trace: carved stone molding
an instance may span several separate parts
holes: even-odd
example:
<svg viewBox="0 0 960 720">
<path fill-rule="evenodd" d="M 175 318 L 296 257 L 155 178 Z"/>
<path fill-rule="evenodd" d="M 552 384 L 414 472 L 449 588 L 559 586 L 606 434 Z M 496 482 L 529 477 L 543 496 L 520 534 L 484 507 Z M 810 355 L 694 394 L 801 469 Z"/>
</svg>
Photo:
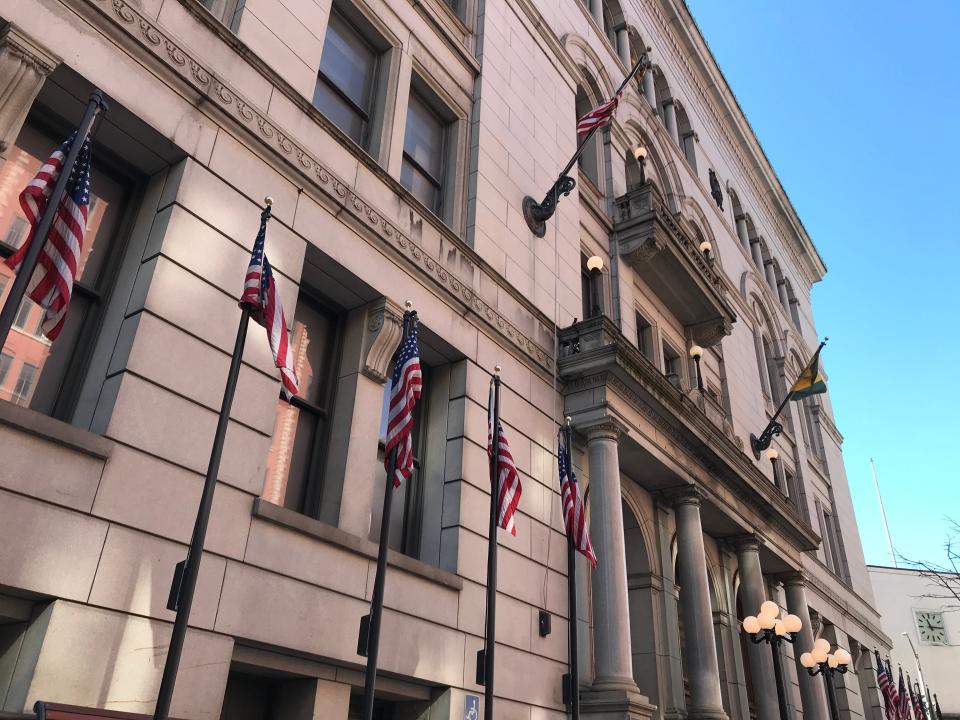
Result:
<svg viewBox="0 0 960 720">
<path fill-rule="evenodd" d="M 746 533 L 725 538 L 723 539 L 728 543 L 737 551 L 748 550 L 758 551 L 765 543 L 764 539 L 759 533 Z"/>
<path fill-rule="evenodd" d="M 0 36 L 0 154 L 4 154 L 13 145 L 26 117 L 46 78 L 59 64 L 59 59 L 38 43 L 11 24 L 6 27 Z"/>
<path fill-rule="evenodd" d="M 479 297 L 472 287 L 401 231 L 376 208 L 356 193 L 342 180 L 269 118 L 266 112 L 250 103 L 186 50 L 160 26 L 124 0 L 85 0 L 91 5 L 127 31 L 131 37 L 219 109 L 256 137 L 260 143 L 281 157 L 362 226 L 368 229 L 383 243 L 397 252 L 444 291 L 509 342 L 532 363 L 547 373 L 553 373 L 553 353 L 543 348 L 509 321 L 495 308 Z M 473 266 L 482 265 L 482 259 L 452 234 L 448 238 Z M 279 76 L 266 78 L 276 85 L 285 83 Z"/>
<path fill-rule="evenodd" d="M 403 331 L 403 309 L 388 298 L 384 297 L 367 305 L 367 313 L 362 348 L 362 362 L 361 373 L 382 384 L 387 381 L 391 359 L 399 344 Z"/>
<path fill-rule="evenodd" d="M 688 326 L 692 337 L 695 343 L 704 347 L 711 347 L 717 344 L 725 337 L 730 335 L 732 331 L 732 324 L 725 317 L 719 317 L 712 320 L 699 323 L 694 325 Z"/>
</svg>

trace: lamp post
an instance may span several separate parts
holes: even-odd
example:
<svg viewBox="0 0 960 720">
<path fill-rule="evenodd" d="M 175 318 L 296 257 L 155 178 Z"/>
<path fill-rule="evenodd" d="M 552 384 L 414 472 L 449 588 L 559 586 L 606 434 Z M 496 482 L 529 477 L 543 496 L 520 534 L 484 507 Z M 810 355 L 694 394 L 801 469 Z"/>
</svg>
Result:
<svg viewBox="0 0 960 720">
<path fill-rule="evenodd" d="M 770 461 L 773 475 L 774 484 L 777 485 L 777 472 L 776 465 L 779 454 L 775 448 L 771 447 L 765 451 L 766 458 Z"/>
<path fill-rule="evenodd" d="M 603 267 L 603 261 L 600 256 L 594 255 L 589 258 L 586 263 L 587 270 L 590 274 L 591 310 L 591 316 L 594 317 L 601 315 L 602 311 L 600 280 Z"/>
<path fill-rule="evenodd" d="M 762 603 L 758 616 L 748 616 L 742 621 L 743 628 L 749 635 L 751 640 L 755 645 L 766 641 L 771 648 L 778 699 L 781 720 L 787 720 L 788 716 L 785 686 L 780 651 L 783 641 L 794 643 L 802 627 L 802 620 L 797 616 L 789 613 L 780 619 L 780 607 L 774 602 L 769 600 Z"/>
<path fill-rule="evenodd" d="M 704 389 L 700 364 L 703 353 L 703 349 L 701 346 L 694 344 L 689 348 L 689 355 L 694 361 L 696 369 L 697 386 L 698 390 L 702 392 Z"/>
<path fill-rule="evenodd" d="M 634 149 L 633 153 L 639 165 L 640 171 L 640 185 L 646 184 L 645 168 L 645 164 L 648 153 L 647 149 L 643 146 L 639 146 Z"/>
<path fill-rule="evenodd" d="M 840 720 L 839 712 L 834 681 L 834 674 L 838 672 L 842 674 L 847 672 L 852 659 L 848 651 L 839 647 L 834 653 L 830 653 L 830 642 L 820 637 L 814 644 L 812 651 L 803 653 L 800 658 L 800 662 L 812 677 L 822 673 L 825 682 L 832 720 Z"/>
</svg>

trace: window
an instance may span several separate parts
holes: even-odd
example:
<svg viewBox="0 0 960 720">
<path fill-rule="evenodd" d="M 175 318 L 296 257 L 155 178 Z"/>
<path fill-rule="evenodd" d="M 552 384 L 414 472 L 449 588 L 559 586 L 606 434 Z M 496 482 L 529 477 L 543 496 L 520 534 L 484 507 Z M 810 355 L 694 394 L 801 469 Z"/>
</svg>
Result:
<svg viewBox="0 0 960 720">
<path fill-rule="evenodd" d="M 244 0 L 200 0 L 200 3 L 215 17 L 222 23 L 235 32 L 237 29 L 244 4 Z"/>
<path fill-rule="evenodd" d="M 839 575 L 842 573 L 842 566 L 834 516 L 825 509 L 822 509 L 821 532 L 825 545 L 824 549 L 828 567 L 835 573 Z"/>
<path fill-rule="evenodd" d="M 91 198 L 81 256 L 66 323 L 56 342 L 52 345 L 35 335 L 43 313 L 28 301 L 19 309 L 15 323 L 27 333 L 10 333 L 5 350 L 19 358 L 32 369 L 19 385 L 15 402 L 61 419 L 72 420 L 77 397 L 90 357 L 115 274 L 123 254 L 121 227 L 129 210 L 128 199 L 136 186 L 136 179 L 116 172 L 109 162 L 110 147 L 103 147 L 95 153 L 91 174 Z M 24 177 L 32 177 L 61 140 L 65 129 L 48 133 L 36 126 L 32 115 L 23 128 L 14 146 L 9 151 L 9 160 L 0 170 L 0 187 L 6 195 L 1 200 L 15 207 Z M 26 221 L 19 212 L 0 219 L 0 237 L 11 238 L 19 221 Z M 0 274 L 9 278 L 14 274 L 5 265 L 0 267 Z M 11 248 L 0 245 L 0 255 L 9 255 Z M 20 175 L 15 179 L 11 174 L 18 171 Z"/>
<path fill-rule="evenodd" d="M 14 326 L 19 329 L 23 330 L 26 328 L 30 313 L 35 306 L 33 302 L 25 298 L 21 303 L 14 321 Z"/>
<path fill-rule="evenodd" d="M 763 353 L 763 357 L 767 379 L 767 385 L 770 396 L 774 403 L 779 403 L 782 398 L 780 377 L 778 373 L 777 364 L 773 356 L 769 342 L 765 336 L 761 340 Z"/>
<path fill-rule="evenodd" d="M 816 459 L 823 460 L 823 451 L 819 429 L 815 414 L 816 401 L 812 398 L 807 397 L 801 400 L 804 425 L 806 429 L 806 434 L 807 448 Z"/>
<path fill-rule="evenodd" d="M 32 391 L 37 370 L 36 366 L 25 363 L 21 366 L 20 373 L 16 382 L 11 399 L 17 404 L 22 405 L 26 405 L 29 400 L 31 392 Z"/>
<path fill-rule="evenodd" d="M 638 312 L 636 313 L 637 339 L 638 348 L 642 354 L 646 356 L 649 360 L 654 361 L 655 356 L 652 325 Z"/>
<path fill-rule="evenodd" d="M 378 63 L 378 52 L 341 14 L 334 10 L 330 14 L 313 101 L 314 106 L 361 147 L 368 149 L 370 142 L 370 129 Z"/>
<path fill-rule="evenodd" d="M 681 137 L 681 146 L 684 156 L 691 167 L 696 170 L 695 134 L 691 132 L 686 134 Z"/>
<path fill-rule="evenodd" d="M 400 181 L 419 200 L 436 214 L 441 215 L 443 208 L 443 188 L 445 172 L 446 136 L 446 122 L 421 93 L 412 88 L 408 107 Z"/>
<path fill-rule="evenodd" d="M 266 477 L 263 496 L 268 501 L 315 517 L 319 512 L 323 483 L 323 470 L 330 413 L 333 402 L 333 389 L 339 354 L 340 318 L 302 289 L 297 302 L 291 341 L 301 392 L 289 403 L 281 399 L 277 402 L 277 411 L 272 443 L 268 456 Z"/>
<path fill-rule="evenodd" d="M 597 188 L 600 184 L 599 142 L 599 132 L 596 132 L 586 144 L 583 151 L 578 159 L 578 166 L 581 171 Z M 576 95 L 575 104 L 576 120 L 590 112 L 596 105 L 590 98 L 582 87 L 578 86 Z M 582 139 L 577 136 L 577 146 Z"/>
<path fill-rule="evenodd" d="M 13 249 L 18 249 L 26 238 L 29 224 L 24 217 L 17 215 L 12 219 L 10 224 L 4 237 L 3 243 Z"/>
<path fill-rule="evenodd" d="M 2 386 L 6 379 L 13 360 L 13 356 L 7 353 L 2 353 L 0 356 L 0 386 Z"/>
<path fill-rule="evenodd" d="M 680 354 L 669 345 L 668 343 L 664 342 L 662 347 L 664 364 L 664 374 L 668 380 L 676 387 L 682 390 L 682 383 Z"/>
<path fill-rule="evenodd" d="M 414 468 L 410 479 L 394 490 L 394 497 L 392 502 L 389 547 L 402 553 L 414 557 L 419 557 L 422 525 L 425 483 L 428 473 L 426 465 L 426 430 L 429 420 L 427 416 L 430 403 L 430 393 L 433 385 L 431 370 L 421 358 L 421 367 L 423 382 L 421 397 L 414 407 L 413 416 L 412 444 L 414 455 Z M 381 418 L 381 442 L 385 444 L 390 397 L 392 390 L 392 382 L 389 378 L 385 385 L 384 400 Z"/>
</svg>

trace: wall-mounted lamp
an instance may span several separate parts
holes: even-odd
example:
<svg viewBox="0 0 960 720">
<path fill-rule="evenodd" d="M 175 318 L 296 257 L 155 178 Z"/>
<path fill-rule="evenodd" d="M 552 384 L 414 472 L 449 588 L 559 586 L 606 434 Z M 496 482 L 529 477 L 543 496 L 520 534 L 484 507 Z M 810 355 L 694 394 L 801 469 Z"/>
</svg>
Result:
<svg viewBox="0 0 960 720">
<path fill-rule="evenodd" d="M 592 318 L 603 314 L 601 275 L 604 265 L 603 260 L 600 256 L 594 255 L 587 259 L 586 263 L 586 267 L 590 275 L 591 314 Z"/>
<path fill-rule="evenodd" d="M 779 456 L 777 449 L 770 447 L 772 448 L 767 449 L 765 453 L 767 459 L 773 464 L 775 463 Z"/>
<path fill-rule="evenodd" d="M 706 260 L 710 262 L 712 249 L 712 245 L 709 241 L 705 240 L 699 244 L 699 249 L 703 254 Z"/>
<path fill-rule="evenodd" d="M 689 352 L 690 357 L 695 361 L 697 384 L 697 388 L 702 392 L 704 389 L 700 364 L 704 349 L 700 346 L 695 344 L 690 347 Z"/>
<path fill-rule="evenodd" d="M 647 149 L 643 146 L 637 146 L 633 152 L 640 168 L 640 185 L 646 184 L 645 169 L 645 164 L 648 153 Z"/>
</svg>

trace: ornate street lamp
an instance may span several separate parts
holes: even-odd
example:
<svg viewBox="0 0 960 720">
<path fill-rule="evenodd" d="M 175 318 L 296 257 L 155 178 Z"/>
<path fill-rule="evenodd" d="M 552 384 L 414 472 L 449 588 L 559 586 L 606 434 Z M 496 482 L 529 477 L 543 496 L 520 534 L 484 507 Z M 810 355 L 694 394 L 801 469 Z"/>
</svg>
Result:
<svg viewBox="0 0 960 720">
<path fill-rule="evenodd" d="M 601 315 L 603 311 L 601 292 L 601 275 L 603 268 L 603 260 L 600 256 L 594 255 L 587 259 L 586 266 L 590 276 L 591 312 L 591 317 L 595 317 Z"/>
<path fill-rule="evenodd" d="M 831 644 L 826 639 L 820 638 L 815 643 L 811 652 L 803 653 L 800 658 L 800 663 L 808 672 L 812 676 L 819 674 L 823 675 L 826 687 L 832 720 L 840 720 L 834 681 L 834 673 L 844 674 L 848 671 L 848 667 L 852 660 L 850 653 L 842 648 L 838 648 L 834 653 L 830 653 Z"/>
<path fill-rule="evenodd" d="M 696 368 L 697 388 L 702 392 L 704 389 L 700 364 L 703 353 L 703 348 L 700 346 L 695 344 L 690 347 L 689 352 L 690 357 L 694 360 Z"/>
<path fill-rule="evenodd" d="M 788 614 L 781 619 L 779 606 L 774 602 L 769 600 L 762 603 L 758 616 L 748 616 L 742 621 L 743 628 L 749 635 L 752 642 L 756 644 L 767 642 L 771 648 L 778 699 L 781 720 L 787 720 L 788 715 L 786 695 L 780 651 L 783 641 L 794 643 L 802 625 L 801 619 L 796 615 Z"/>
</svg>

